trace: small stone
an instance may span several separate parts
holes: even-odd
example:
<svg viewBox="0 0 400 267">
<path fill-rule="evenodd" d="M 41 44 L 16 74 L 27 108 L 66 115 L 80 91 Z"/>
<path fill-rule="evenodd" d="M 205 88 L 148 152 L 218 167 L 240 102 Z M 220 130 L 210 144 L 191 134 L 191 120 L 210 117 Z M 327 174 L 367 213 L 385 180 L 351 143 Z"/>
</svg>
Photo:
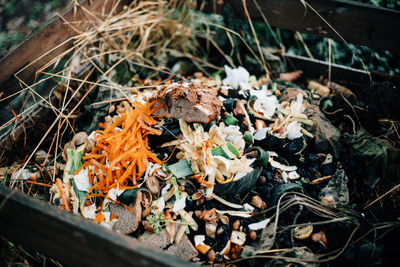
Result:
<svg viewBox="0 0 400 267">
<path fill-rule="evenodd" d="M 253 231 L 253 230 L 249 232 L 249 238 L 253 240 L 256 240 L 257 239 L 257 235 L 255 231 Z"/>
<path fill-rule="evenodd" d="M 264 176 L 259 176 L 258 181 L 257 179 L 257 184 L 262 185 L 266 183 L 267 182 L 267 178 Z"/>
</svg>

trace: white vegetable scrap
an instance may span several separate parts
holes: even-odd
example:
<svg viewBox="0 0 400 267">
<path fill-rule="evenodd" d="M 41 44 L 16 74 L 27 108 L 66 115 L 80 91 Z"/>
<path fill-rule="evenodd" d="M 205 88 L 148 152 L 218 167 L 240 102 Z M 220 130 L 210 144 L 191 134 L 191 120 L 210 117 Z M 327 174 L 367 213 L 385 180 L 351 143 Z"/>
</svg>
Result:
<svg viewBox="0 0 400 267">
<path fill-rule="evenodd" d="M 320 165 L 324 165 L 329 164 L 333 162 L 333 156 L 331 154 L 327 154 L 325 159 L 323 163 Z"/>
<path fill-rule="evenodd" d="M 163 144 L 167 146 L 177 144 L 180 150 L 177 154 L 178 160 L 187 160 L 196 175 L 201 174 L 200 179 L 207 178 L 206 192 L 206 196 L 211 196 L 214 188 L 215 180 L 219 181 L 228 179 L 233 180 L 237 180 L 253 170 L 250 166 L 254 159 L 248 159 L 244 157 L 239 158 L 231 152 L 226 143 L 229 142 L 238 150 L 240 155 L 242 153 L 245 145 L 242 134 L 237 126 L 228 127 L 221 123 L 220 126 L 213 125 L 208 132 L 205 132 L 201 124 L 195 123 L 193 131 L 183 119 L 179 120 L 181 131 L 186 142 L 182 142 Z M 219 156 L 212 156 L 212 149 L 219 145 L 230 159 Z"/>
<path fill-rule="evenodd" d="M 268 218 L 266 219 L 256 223 L 249 224 L 248 226 L 250 230 L 254 230 L 255 231 L 265 228 L 271 220 L 272 219 Z"/>
<path fill-rule="evenodd" d="M 255 100 L 253 107 L 255 111 L 259 112 L 265 116 L 263 117 L 270 118 L 274 115 L 279 103 L 275 95 L 272 96 L 266 96 L 263 98 Z"/>
<path fill-rule="evenodd" d="M 274 115 L 279 103 L 276 96 L 270 94 L 272 93 L 268 91 L 266 87 L 262 87 L 262 89 L 260 90 L 250 90 L 250 94 L 251 96 L 255 96 L 258 98 L 254 101 L 253 106 L 254 110 L 262 114 L 265 118 L 270 118 Z"/>
<path fill-rule="evenodd" d="M 289 183 L 288 179 L 294 180 L 300 178 L 300 175 L 295 171 L 291 171 L 289 172 L 283 171 L 281 175 L 282 175 L 282 179 L 283 179 L 285 183 Z"/>
<path fill-rule="evenodd" d="M 240 127 L 234 125 L 226 126 L 222 121 L 219 126 L 220 129 L 223 134 L 224 138 L 226 142 L 229 142 L 237 148 L 240 154 L 242 154 L 244 150 L 245 144 L 245 142 L 243 138 L 243 134 L 240 131 Z"/>
<path fill-rule="evenodd" d="M 78 190 L 88 192 L 91 186 L 89 180 L 88 169 L 86 168 L 84 168 L 80 170 L 80 172 L 73 177 Z"/>
<path fill-rule="evenodd" d="M 249 166 L 256 160 L 254 159 L 248 159 L 244 157 L 240 159 L 233 159 L 231 160 L 221 156 L 212 156 L 215 161 L 218 165 L 218 171 L 220 171 L 225 177 L 229 177 L 234 174 L 234 178 L 233 181 L 239 180 L 241 178 L 253 170 L 253 168 Z"/>
<path fill-rule="evenodd" d="M 254 139 L 258 141 L 265 139 L 269 130 L 271 130 L 271 127 L 266 127 L 268 128 L 263 128 L 259 130 L 257 130 L 253 136 Z"/>
<path fill-rule="evenodd" d="M 304 117 L 305 115 L 301 113 L 303 113 L 305 109 L 303 102 L 303 95 L 302 93 L 298 93 L 296 101 L 292 102 L 290 106 L 290 108 L 291 112 L 294 117 Z"/>
<path fill-rule="evenodd" d="M 181 195 L 180 199 L 176 200 L 173 207 L 172 212 L 176 212 L 185 208 L 186 206 L 186 198 L 185 194 L 181 194 Z"/>
<path fill-rule="evenodd" d="M 296 171 L 292 171 L 288 173 L 288 178 L 292 180 L 294 180 L 300 178 L 300 176 Z"/>
<path fill-rule="evenodd" d="M 96 213 L 97 209 L 96 204 L 94 204 L 87 206 L 83 206 L 82 209 L 82 214 L 84 218 L 89 219 L 95 219 L 96 215 Z"/>
<path fill-rule="evenodd" d="M 145 183 L 148 177 L 157 171 L 157 173 L 161 172 L 164 173 L 161 171 L 162 167 L 160 164 L 156 163 L 148 162 L 147 167 L 146 165 L 146 170 L 143 177 L 143 182 L 138 185 L 139 188 Z"/>
<path fill-rule="evenodd" d="M 255 208 L 248 203 L 244 203 L 246 204 L 243 204 L 243 208 L 244 207 L 246 211 L 250 211 L 250 212 L 254 211 Z"/>
<path fill-rule="evenodd" d="M 231 242 L 238 245 L 243 245 L 245 243 L 246 239 L 246 234 L 243 232 L 236 231 L 232 231 L 232 233 L 230 239 Z"/>
<path fill-rule="evenodd" d="M 159 199 L 152 202 L 151 207 L 151 212 L 154 214 L 158 214 L 162 212 L 165 207 L 165 201 L 163 197 L 160 197 Z"/>
<path fill-rule="evenodd" d="M 200 244 L 204 244 L 205 239 L 205 235 L 195 235 L 194 238 L 195 246 L 198 246 Z"/>
<path fill-rule="evenodd" d="M 269 163 L 270 163 L 272 167 L 277 168 L 281 170 L 291 172 L 291 171 L 295 171 L 297 170 L 297 166 L 288 166 L 284 165 L 279 162 L 275 161 L 271 156 L 270 154 Z"/>
<path fill-rule="evenodd" d="M 120 190 L 113 188 L 112 188 L 108 191 L 107 196 L 107 198 L 112 200 L 116 201 L 118 196 L 119 196 L 126 190 Z"/>
<path fill-rule="evenodd" d="M 256 96 L 258 100 L 259 99 L 262 99 L 266 97 L 267 96 L 273 95 L 271 91 L 268 91 L 267 86 L 262 86 L 260 90 L 255 89 L 251 89 L 249 92 L 251 96 Z"/>
<path fill-rule="evenodd" d="M 287 172 L 283 171 L 281 174 L 281 176 L 284 182 L 287 183 L 288 183 L 288 176 Z"/>
<path fill-rule="evenodd" d="M 303 136 L 301 129 L 302 129 L 300 125 L 297 121 L 292 121 L 294 122 L 289 123 L 287 127 L 286 126 L 287 133 L 287 137 L 289 140 L 293 140 L 302 136 Z"/>
<path fill-rule="evenodd" d="M 167 184 L 162 188 L 161 192 L 161 196 L 163 196 L 168 192 L 172 185 L 170 182 L 169 184 Z"/>
<path fill-rule="evenodd" d="M 252 216 L 251 213 L 253 212 L 246 211 L 242 211 L 226 210 L 217 210 L 215 211 L 219 214 L 217 215 L 222 215 L 227 214 L 231 216 L 235 216 L 239 217 L 248 218 Z"/>
<path fill-rule="evenodd" d="M 253 168 L 249 166 L 257 159 L 253 158 L 253 159 L 242 158 L 240 161 L 242 164 L 241 168 L 236 174 L 233 180 L 234 181 L 236 181 L 240 179 L 250 172 L 253 171 Z"/>
<path fill-rule="evenodd" d="M 250 87 L 249 80 L 250 79 L 250 75 L 248 71 L 244 68 L 240 66 L 238 68 L 234 69 L 231 68 L 225 65 L 225 69 L 226 77 L 222 82 L 227 85 L 231 85 L 234 89 L 238 89 L 239 85 L 243 90 L 251 88 Z"/>
<path fill-rule="evenodd" d="M 138 93 L 133 94 L 129 96 L 129 100 L 133 102 L 138 102 L 142 104 L 145 104 L 146 102 L 146 98 L 143 94 L 139 93 Z"/>
<path fill-rule="evenodd" d="M 12 177 L 12 179 L 17 179 L 28 180 L 34 173 L 24 168 L 25 169 L 20 169 L 17 171 L 15 173 Z"/>
</svg>

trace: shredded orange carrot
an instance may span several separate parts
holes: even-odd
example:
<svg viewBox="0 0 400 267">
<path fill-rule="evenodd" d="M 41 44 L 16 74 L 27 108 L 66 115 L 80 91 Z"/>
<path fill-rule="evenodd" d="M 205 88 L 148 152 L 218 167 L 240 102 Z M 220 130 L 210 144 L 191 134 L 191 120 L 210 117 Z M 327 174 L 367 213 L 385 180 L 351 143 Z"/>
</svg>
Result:
<svg viewBox="0 0 400 267">
<path fill-rule="evenodd" d="M 63 184 L 60 178 L 57 178 L 56 180 L 58 189 L 59 189 L 61 199 L 63 200 L 63 204 L 65 208 L 67 211 L 71 211 L 71 209 L 68 202 L 63 188 Z"/>
<path fill-rule="evenodd" d="M 29 180 L 24 181 L 27 183 L 29 183 L 35 185 L 46 187 L 47 187 L 51 188 L 52 186 L 53 185 L 38 182 Z"/>
<path fill-rule="evenodd" d="M 87 161 L 74 173 L 78 173 L 83 168 L 90 166 L 90 179 L 92 187 L 90 189 L 87 198 L 94 197 L 106 197 L 109 190 L 113 188 L 118 189 L 129 189 L 137 187 L 137 180 L 141 178 L 145 173 L 148 162 L 152 162 L 160 164 L 164 163 L 152 152 L 149 149 L 148 135 L 160 135 L 161 131 L 153 127 L 157 122 L 152 114 L 161 107 L 153 107 L 156 102 L 143 104 L 135 102 L 132 107 L 128 108 L 128 111 L 120 115 L 118 119 L 109 126 L 99 122 L 99 126 L 103 129 L 96 131 L 95 137 L 96 145 L 90 153 L 86 153 L 83 159 Z"/>
<path fill-rule="evenodd" d="M 105 217 L 103 213 L 101 212 L 99 212 L 96 216 L 94 220 L 92 221 L 96 223 L 100 223 L 104 221 L 105 219 Z"/>
<path fill-rule="evenodd" d="M 118 217 L 116 213 L 112 213 L 110 216 L 110 221 L 111 221 L 116 218 Z"/>
</svg>

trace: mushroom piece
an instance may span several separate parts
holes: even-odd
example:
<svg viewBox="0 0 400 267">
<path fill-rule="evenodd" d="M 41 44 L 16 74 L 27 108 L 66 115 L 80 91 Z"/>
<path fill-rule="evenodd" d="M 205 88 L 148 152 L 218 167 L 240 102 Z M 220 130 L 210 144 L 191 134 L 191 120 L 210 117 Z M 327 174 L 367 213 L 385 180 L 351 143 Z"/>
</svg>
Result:
<svg viewBox="0 0 400 267">
<path fill-rule="evenodd" d="M 45 163 L 45 160 L 48 161 L 47 154 L 48 153 L 43 150 L 39 150 L 35 153 L 34 157 L 34 161 L 39 164 L 41 164 Z M 50 154 L 49 156 L 51 156 Z"/>
<path fill-rule="evenodd" d="M 160 191 L 160 187 L 158 179 L 153 175 L 147 178 L 145 183 L 148 190 L 153 194 L 158 194 Z"/>
<path fill-rule="evenodd" d="M 256 195 L 252 197 L 250 204 L 255 207 L 259 209 L 263 210 L 265 209 L 267 205 L 266 204 L 261 198 L 260 196 Z"/>
<path fill-rule="evenodd" d="M 72 143 L 77 147 L 83 144 L 87 141 L 88 137 L 87 133 L 83 132 L 80 132 L 76 134 L 75 135 L 72 140 Z"/>
</svg>

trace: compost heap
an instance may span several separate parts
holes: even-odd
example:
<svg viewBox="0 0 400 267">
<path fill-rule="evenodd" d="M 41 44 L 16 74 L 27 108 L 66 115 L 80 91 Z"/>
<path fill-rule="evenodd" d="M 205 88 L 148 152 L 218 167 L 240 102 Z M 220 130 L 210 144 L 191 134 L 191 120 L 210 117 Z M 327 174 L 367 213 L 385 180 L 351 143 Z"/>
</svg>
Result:
<svg viewBox="0 0 400 267">
<path fill-rule="evenodd" d="M 61 111 L 55 121 L 68 111 L 52 141 L 38 145 L 29 158 L 1 169 L 0 178 L 11 187 L 21 186 L 26 192 L 50 201 L 61 209 L 78 214 L 99 225 L 138 238 L 144 244 L 193 262 L 280 266 L 286 264 L 311 266 L 334 260 L 338 263 L 381 264 L 382 246 L 378 243 L 388 231 L 398 227 L 399 199 L 394 189 L 398 188 L 400 173 L 398 122 L 394 120 L 382 120 L 382 113 L 397 111 L 392 105 L 397 97 L 378 97 L 379 93 L 390 94 L 387 86 L 377 84 L 364 89 L 362 102 L 348 88 L 323 80 L 308 80 L 300 70 L 288 73 L 265 68 L 244 53 L 243 46 L 235 46 L 249 69 L 258 70 L 258 78 L 243 67 L 216 66 L 192 55 L 195 49 L 193 29 L 187 25 L 185 16 L 180 23 L 172 10 L 158 7 L 158 2 L 139 1 L 139 8 L 128 8 L 120 19 L 108 18 L 97 30 L 82 33 L 76 42 L 78 48 L 68 57 L 69 67 L 56 77 L 62 78 L 64 83 L 51 92 Z M 262 47 L 270 64 L 281 60 Z M 212 36 L 217 42 L 227 41 L 229 35 L 223 31 L 222 37 Z M 216 14 L 195 22 L 220 19 Z M 182 56 L 194 60 L 190 68 Z M 221 27 L 215 27 L 211 33 L 221 34 Z M 115 51 L 114 44 L 122 45 L 123 49 Z M 159 20 L 154 28 L 153 19 L 158 16 Z M 55 65 L 61 60 L 57 57 L 52 61 Z M 58 143 L 64 145 L 61 154 Z M 74 136 L 67 136 L 71 128 Z M 140 9 L 149 6 L 145 13 Z M 213 71 L 193 72 L 205 69 Z"/>
<path fill-rule="evenodd" d="M 287 81 L 273 81 L 263 76 L 258 79 L 242 67 L 234 69 L 225 66 L 226 76 L 223 80 L 205 77 L 200 73 L 180 81 L 170 79 L 154 88 L 132 93 L 129 98 L 109 108 L 108 114 L 98 126 L 98 130 L 90 133 L 80 132 L 64 147 L 65 166 L 63 180 L 58 179 L 51 189 L 53 202 L 61 208 L 77 213 L 90 220 L 112 230 L 134 235 L 145 243 L 188 260 L 205 261 L 209 263 L 228 262 L 250 256 L 273 252 L 272 248 L 301 262 L 322 260 L 324 254 L 341 248 L 358 225 L 359 216 L 350 211 L 348 178 L 337 158 L 342 149 L 341 132 L 327 119 L 317 103 L 331 93 L 331 89 L 314 81 L 310 82 L 307 90 L 289 86 Z M 352 152 L 370 159 L 369 167 L 377 171 L 388 161 L 387 156 L 378 154 L 374 160 L 370 154 L 376 155 L 384 144 L 378 142 L 374 151 L 365 153 L 362 147 L 370 136 L 361 130 L 345 139 Z M 291 81 L 300 76 L 297 72 L 289 74 Z M 371 177 L 385 177 L 380 173 L 372 173 Z M 312 221 L 325 221 L 319 225 Z M 337 236 L 339 230 L 344 236 Z"/>
</svg>

